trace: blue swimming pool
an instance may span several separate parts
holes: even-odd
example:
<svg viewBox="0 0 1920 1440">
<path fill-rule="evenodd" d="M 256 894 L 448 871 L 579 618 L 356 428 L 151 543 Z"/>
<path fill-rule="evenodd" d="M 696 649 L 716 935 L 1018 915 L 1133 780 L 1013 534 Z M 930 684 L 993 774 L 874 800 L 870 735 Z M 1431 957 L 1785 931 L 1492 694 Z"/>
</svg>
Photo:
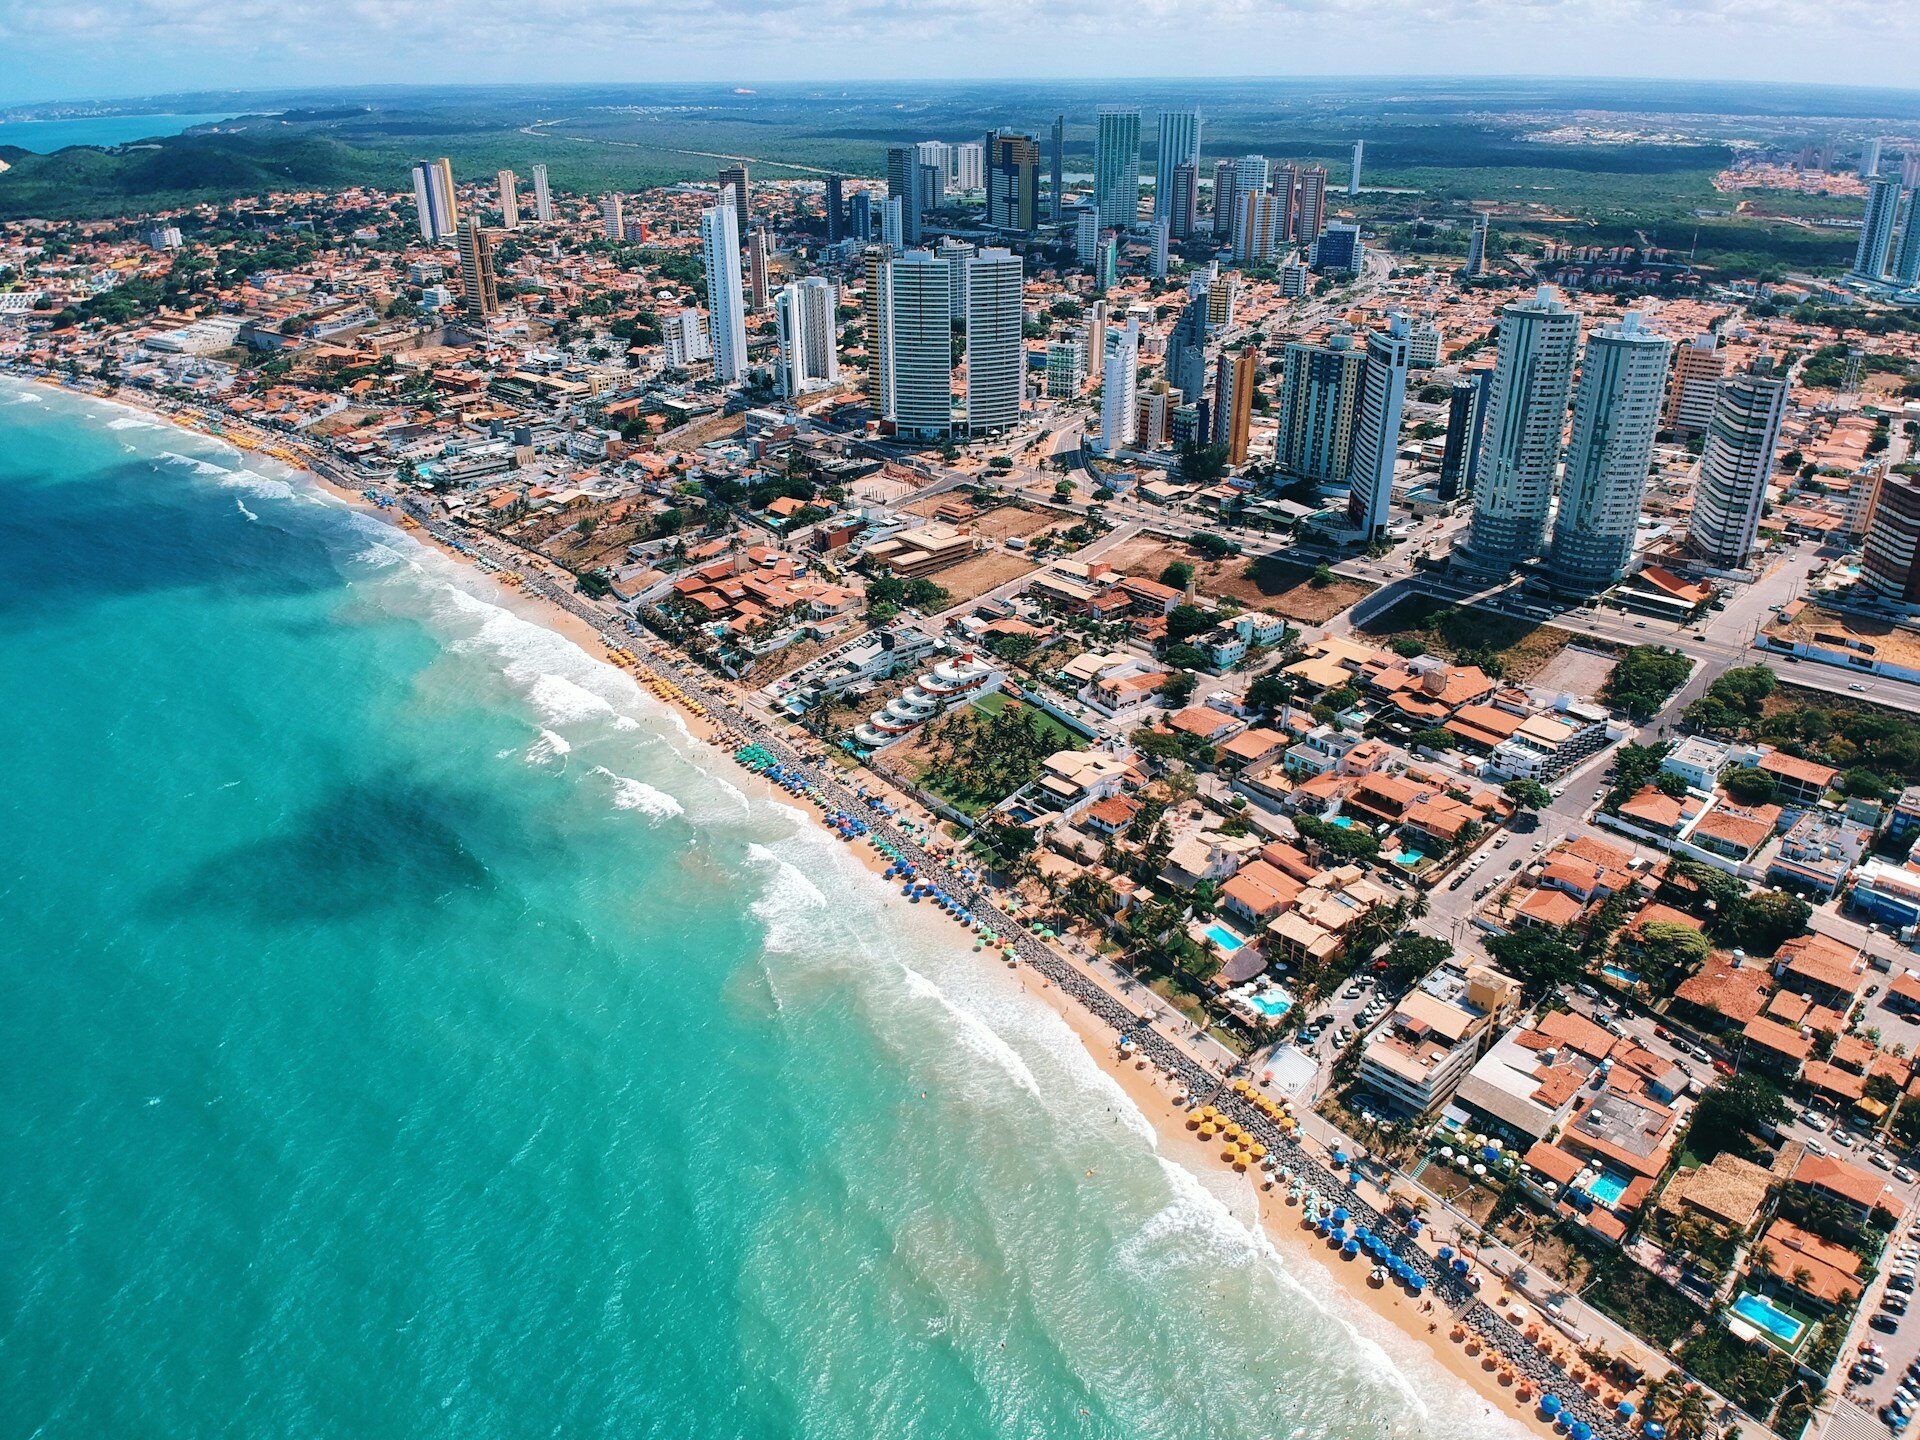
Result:
<svg viewBox="0 0 1920 1440">
<path fill-rule="evenodd" d="M 1627 1178 L 1612 1172 L 1603 1172 L 1598 1178 L 1585 1187 L 1589 1195 L 1598 1203 L 1610 1208 L 1616 1205 L 1630 1183 Z"/>
<path fill-rule="evenodd" d="M 1204 932 L 1210 940 L 1222 950 L 1229 953 L 1236 951 L 1247 943 L 1244 939 L 1219 923 L 1215 922 L 1208 925 Z"/>
<path fill-rule="evenodd" d="M 1350 829 L 1354 827 L 1354 821 L 1349 817 L 1345 815 L 1339 815 L 1332 818 L 1330 822 L 1333 825 L 1345 829 Z"/>
<path fill-rule="evenodd" d="M 1276 990 L 1271 990 L 1249 998 L 1248 1003 L 1269 1020 L 1277 1020 L 1285 1016 L 1293 1007 L 1293 1001 L 1290 996 Z"/>
<path fill-rule="evenodd" d="M 1635 986 L 1640 982 L 1641 976 L 1636 972 L 1610 963 L 1602 966 L 1604 973 L 1615 980 L 1628 986 Z"/>
<path fill-rule="evenodd" d="M 1755 1292 L 1745 1292 L 1732 1305 L 1733 1311 L 1789 1346 L 1796 1342 L 1805 1329 L 1804 1324 L 1774 1305 L 1769 1299 Z"/>
</svg>

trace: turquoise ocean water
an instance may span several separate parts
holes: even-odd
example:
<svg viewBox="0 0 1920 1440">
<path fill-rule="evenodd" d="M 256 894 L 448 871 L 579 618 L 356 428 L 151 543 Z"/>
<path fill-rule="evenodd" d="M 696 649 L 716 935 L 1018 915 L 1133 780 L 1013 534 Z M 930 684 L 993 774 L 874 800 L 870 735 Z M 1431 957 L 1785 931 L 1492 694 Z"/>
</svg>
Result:
<svg viewBox="0 0 1920 1440">
<path fill-rule="evenodd" d="M 155 137 L 178 134 L 192 127 L 230 118 L 231 112 L 199 114 L 155 114 L 82 117 L 64 119 L 0 123 L 0 146 L 13 146 L 44 155 L 71 146 L 113 146 Z"/>
<path fill-rule="evenodd" d="M 1233 1217 L 1252 1212 L 1243 1178 L 1191 1175 L 1158 1157 L 1144 1122 L 1057 1017 L 930 915 L 906 908 L 794 808 L 741 794 L 732 771 L 627 679 L 512 611 L 490 583 L 259 460 L 104 404 L 0 381 L 0 672 L 9 677 L 0 814 L 0 1101 L 0 1429 L 31 1436 L 1303 1437 L 1491 1435 L 1481 1404 Z"/>
</svg>

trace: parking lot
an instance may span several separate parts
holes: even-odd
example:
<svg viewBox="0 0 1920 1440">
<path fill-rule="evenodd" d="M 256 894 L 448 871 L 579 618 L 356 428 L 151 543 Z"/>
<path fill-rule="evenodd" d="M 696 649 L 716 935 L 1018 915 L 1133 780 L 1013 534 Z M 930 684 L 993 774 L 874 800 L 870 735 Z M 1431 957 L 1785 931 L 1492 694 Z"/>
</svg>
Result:
<svg viewBox="0 0 1920 1440">
<path fill-rule="evenodd" d="M 1891 1236 L 1881 1275 L 1864 1296 L 1860 1313 L 1869 1318 L 1859 1326 L 1848 1359 L 1851 1366 L 1845 1378 L 1848 1397 L 1876 1415 L 1897 1433 L 1905 1429 L 1920 1398 L 1920 1315 L 1913 1312 L 1916 1267 L 1920 1262 L 1920 1223 L 1912 1223 Z"/>
</svg>

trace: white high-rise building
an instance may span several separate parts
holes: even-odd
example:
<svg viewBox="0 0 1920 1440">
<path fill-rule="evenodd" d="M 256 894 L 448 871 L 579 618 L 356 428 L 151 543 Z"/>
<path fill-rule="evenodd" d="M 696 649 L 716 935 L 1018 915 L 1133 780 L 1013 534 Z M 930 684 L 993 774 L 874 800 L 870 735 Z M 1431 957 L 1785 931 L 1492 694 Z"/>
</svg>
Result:
<svg viewBox="0 0 1920 1440">
<path fill-rule="evenodd" d="M 496 179 L 503 229 L 512 230 L 519 227 L 519 207 L 517 187 L 517 178 L 511 168 L 498 171 Z"/>
<path fill-rule="evenodd" d="M 780 377 L 782 393 L 791 398 L 838 384 L 840 376 L 837 348 L 836 298 L 833 283 L 822 277 L 810 277 L 787 283 L 774 297 L 780 349 Z"/>
<path fill-rule="evenodd" d="M 883 201 L 881 207 L 881 242 L 900 251 L 905 246 L 906 212 L 905 200 L 893 195 Z"/>
<path fill-rule="evenodd" d="M 1121 107 L 1103 107 L 1098 114 L 1095 159 L 1095 204 L 1101 225 L 1108 228 L 1129 229 L 1137 222 L 1140 178 L 1140 141 L 1141 117 L 1138 109 Z"/>
<path fill-rule="evenodd" d="M 1713 565 L 1729 569 L 1743 568 L 1752 552 L 1765 505 L 1788 396 L 1788 375 L 1773 368 L 1771 358 L 1763 352 L 1750 371 L 1730 376 L 1721 383 L 1704 444 L 1688 532 L 1689 548 Z"/>
<path fill-rule="evenodd" d="M 535 220 L 540 223 L 552 222 L 553 214 L 547 167 L 543 163 L 532 166 L 532 174 L 535 196 Z"/>
<path fill-rule="evenodd" d="M 1156 218 L 1152 223 L 1151 277 L 1157 280 L 1165 279 L 1168 271 L 1171 228 L 1171 221 L 1166 218 Z"/>
<path fill-rule="evenodd" d="M 1553 531 L 1549 570 L 1551 586 L 1571 591 L 1597 592 L 1619 581 L 1631 560 L 1639 515 L 1662 412 L 1662 403 L 1672 343 L 1642 326 L 1641 315 L 1629 311 L 1618 324 L 1597 328 L 1587 338 L 1573 410 L 1572 432 Z"/>
<path fill-rule="evenodd" d="M 1883 144 L 1881 137 L 1870 137 L 1863 142 L 1862 153 L 1857 172 L 1860 179 L 1870 179 L 1880 174 Z"/>
<path fill-rule="evenodd" d="M 1131 318 L 1105 358 L 1099 444 L 1102 454 L 1113 455 L 1133 444 L 1137 420 L 1137 399 L 1139 327 L 1137 318 Z"/>
<path fill-rule="evenodd" d="M 1077 212 L 1075 225 L 1076 257 L 1080 264 L 1090 266 L 1094 263 L 1099 247 L 1101 228 L 1101 218 L 1099 212 L 1093 209 L 1083 209 Z"/>
<path fill-rule="evenodd" d="M 736 201 L 731 186 L 722 188 L 717 204 L 702 212 L 700 224 L 703 260 L 706 272 L 715 379 L 722 384 L 735 385 L 744 379 L 747 367 L 747 345 L 745 329 L 745 300 L 742 281 Z"/>
<path fill-rule="evenodd" d="M 1087 368 L 1087 346 L 1082 340 L 1070 339 L 1050 341 L 1047 354 L 1046 383 L 1048 398 L 1056 400 L 1078 397 L 1084 388 Z"/>
<path fill-rule="evenodd" d="M 442 158 L 434 161 L 417 163 L 412 167 L 411 178 L 418 214 L 418 223 L 422 237 L 430 242 L 451 239 L 457 234 L 459 224 L 458 203 L 449 159 Z"/>
<path fill-rule="evenodd" d="M 1347 192 L 1349 198 L 1359 195 L 1365 143 L 1363 139 L 1354 141 Z"/>
<path fill-rule="evenodd" d="M 966 274 L 966 426 L 970 436 L 1011 429 L 1020 419 L 1026 357 L 1023 342 L 1023 265 L 1021 257 L 1004 248 L 989 248 L 957 261 Z"/>
<path fill-rule="evenodd" d="M 603 234 L 606 239 L 617 243 L 624 240 L 624 204 L 622 195 L 616 192 L 610 192 L 602 196 L 601 211 Z"/>
<path fill-rule="evenodd" d="M 1861 234 L 1851 275 L 1856 279 L 1877 282 L 1886 274 L 1903 189 L 1897 178 L 1879 177 L 1869 181 L 1869 190 Z"/>
<path fill-rule="evenodd" d="M 1267 157 L 1260 155 L 1245 155 L 1234 162 L 1233 197 L 1237 208 L 1240 197 L 1253 193 L 1267 191 L 1270 181 L 1271 167 Z"/>
<path fill-rule="evenodd" d="M 970 276 L 964 261 L 977 254 L 977 247 L 970 243 L 957 240 L 950 236 L 943 236 L 933 249 L 937 257 L 948 264 L 950 279 L 950 319 L 964 324 L 967 317 L 967 293 Z"/>
<path fill-rule="evenodd" d="M 888 416 L 899 433 L 922 439 L 944 439 L 952 433 L 952 367 L 951 283 L 947 264 L 929 251 L 915 250 L 887 259 L 885 354 L 891 377 L 885 388 L 890 408 Z"/>
<path fill-rule="evenodd" d="M 1157 220 L 1172 220 L 1173 185 L 1174 170 L 1184 163 L 1198 168 L 1203 121 L 1198 111 L 1164 112 L 1159 116 L 1155 180 L 1152 215 Z"/>
<path fill-rule="evenodd" d="M 697 309 L 689 307 L 663 319 L 662 324 L 665 363 L 672 368 L 684 368 L 695 362 L 711 359 L 710 340 L 705 318 Z"/>
<path fill-rule="evenodd" d="M 980 142 L 968 142 L 952 146 L 953 163 L 952 184 L 959 191 L 977 191 L 985 189 L 985 145 Z"/>
<path fill-rule="evenodd" d="M 1266 264 L 1274 257 L 1283 229 L 1279 197 L 1264 189 L 1237 190 L 1231 243 L 1234 263 L 1241 266 L 1258 266 Z"/>
<path fill-rule="evenodd" d="M 1541 285 L 1534 297 L 1506 306 L 1502 312 L 1478 472 L 1472 481 L 1475 506 L 1465 546 L 1455 556 L 1472 570 L 1504 577 L 1541 553 L 1553 497 L 1579 338 L 1579 317 L 1550 286 Z"/>
<path fill-rule="evenodd" d="M 1369 542 L 1383 536 L 1388 526 L 1406 385 L 1411 361 L 1411 331 L 1405 315 L 1395 312 L 1389 315 L 1387 331 L 1368 335 L 1349 466 L 1350 485 L 1349 518 Z"/>
<path fill-rule="evenodd" d="M 1910 287 L 1920 283 L 1920 188 L 1910 194 L 1905 222 L 1891 267 L 1892 278 L 1901 285 Z"/>
</svg>

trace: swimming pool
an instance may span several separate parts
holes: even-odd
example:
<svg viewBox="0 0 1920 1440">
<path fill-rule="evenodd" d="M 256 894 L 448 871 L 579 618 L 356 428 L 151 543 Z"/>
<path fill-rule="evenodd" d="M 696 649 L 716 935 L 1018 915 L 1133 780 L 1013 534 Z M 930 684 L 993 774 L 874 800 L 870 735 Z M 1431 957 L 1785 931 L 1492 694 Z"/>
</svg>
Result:
<svg viewBox="0 0 1920 1440">
<path fill-rule="evenodd" d="M 1617 1204 L 1630 1182 L 1624 1177 L 1612 1172 L 1603 1172 L 1598 1178 L 1585 1187 L 1589 1195 L 1598 1203 L 1610 1208 Z"/>
<path fill-rule="evenodd" d="M 1276 989 L 1271 989 L 1260 994 L 1248 997 L 1248 1004 L 1270 1020 L 1277 1020 L 1285 1016 L 1293 1006 L 1293 1000 L 1283 992 Z"/>
<path fill-rule="evenodd" d="M 1774 1305 L 1769 1299 L 1755 1292 L 1745 1292 L 1730 1307 L 1743 1318 L 1758 1326 L 1789 1347 L 1796 1342 L 1805 1329 L 1804 1324 Z"/>
<path fill-rule="evenodd" d="M 1207 926 L 1204 932 L 1208 938 L 1223 951 L 1231 953 L 1243 947 L 1247 942 L 1241 937 L 1217 922 L 1213 922 Z"/>
<path fill-rule="evenodd" d="M 1345 815 L 1339 815 L 1332 818 L 1330 822 L 1333 825 L 1345 829 L 1349 829 L 1354 828 L 1354 821 L 1349 817 Z"/>
<path fill-rule="evenodd" d="M 1641 975 L 1637 972 L 1609 963 L 1602 966 L 1604 974 L 1630 987 L 1640 984 Z"/>
</svg>

